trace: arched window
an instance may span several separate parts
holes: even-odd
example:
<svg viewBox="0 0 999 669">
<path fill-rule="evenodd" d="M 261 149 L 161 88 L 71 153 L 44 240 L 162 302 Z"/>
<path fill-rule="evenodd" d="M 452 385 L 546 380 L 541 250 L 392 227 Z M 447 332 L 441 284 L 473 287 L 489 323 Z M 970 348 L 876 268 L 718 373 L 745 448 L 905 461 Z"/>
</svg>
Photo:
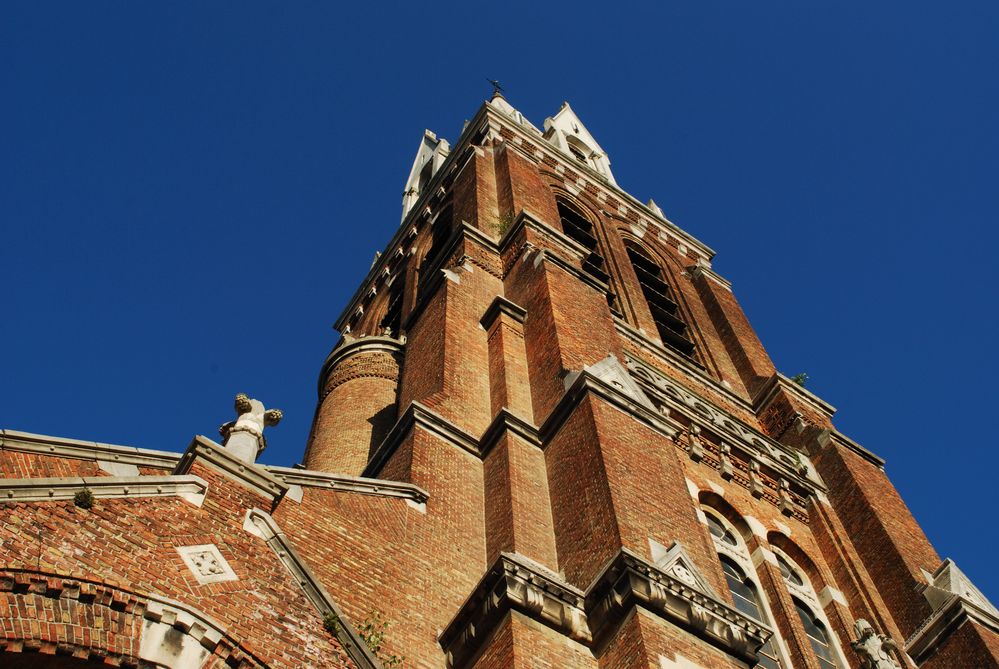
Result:
<svg viewBox="0 0 999 669">
<path fill-rule="evenodd" d="M 840 669 L 847 666 L 833 634 L 829 631 L 829 627 L 818 603 L 818 598 L 807 576 L 788 556 L 775 550 L 777 563 L 814 653 L 822 669 Z"/>
<path fill-rule="evenodd" d="M 744 614 L 774 629 L 774 633 L 758 651 L 758 666 L 767 669 L 783 669 L 790 666 L 785 660 L 781 650 L 782 646 L 766 601 L 761 594 L 760 589 L 749 574 L 753 574 L 753 564 L 747 548 L 738 531 L 712 509 L 704 508 L 704 516 L 719 556 L 727 583 L 737 609 Z"/>
<path fill-rule="evenodd" d="M 755 585 L 734 561 L 725 556 L 720 556 L 725 577 L 737 608 L 742 613 L 764 624 L 773 625 L 768 617 L 764 615 L 757 589 Z M 775 647 L 773 636 L 758 650 L 758 662 L 756 666 L 766 669 L 781 669 L 782 665 Z"/>
<path fill-rule="evenodd" d="M 431 283 L 430 279 L 433 272 L 437 269 L 442 259 L 441 257 L 451 236 L 452 228 L 452 210 L 449 204 L 433 221 L 431 231 L 431 244 L 418 268 L 418 279 L 417 296 L 420 300 L 425 294 L 427 289 Z"/>
<path fill-rule="evenodd" d="M 739 544 L 732 532 L 728 529 L 712 514 L 705 514 L 710 532 L 715 539 L 731 546 L 738 548 Z"/>
<path fill-rule="evenodd" d="M 592 223 L 580 212 L 563 201 L 559 200 L 557 206 L 563 233 L 586 248 L 589 253 L 584 260 L 583 270 L 607 284 L 609 277 L 605 270 L 605 262 L 603 256 L 599 253 L 598 242 L 595 236 Z"/>
<path fill-rule="evenodd" d="M 694 345 L 687 335 L 687 325 L 680 317 L 678 303 L 673 299 L 671 289 L 665 280 L 661 269 L 657 263 L 650 258 L 646 251 L 636 244 L 626 243 L 627 252 L 661 339 L 664 344 L 688 356 L 694 353 Z"/>
<path fill-rule="evenodd" d="M 823 622 L 817 618 L 810 608 L 797 598 L 792 598 L 794 604 L 817 659 L 822 669 L 839 669 L 840 666 L 835 658 L 831 639 Z"/>
<path fill-rule="evenodd" d="M 387 299 L 387 305 L 385 313 L 378 325 L 379 330 L 378 334 L 396 337 L 400 334 L 403 290 L 402 289 L 403 279 L 401 275 L 397 275 L 394 279 L 389 287 L 389 291 Z"/>
</svg>

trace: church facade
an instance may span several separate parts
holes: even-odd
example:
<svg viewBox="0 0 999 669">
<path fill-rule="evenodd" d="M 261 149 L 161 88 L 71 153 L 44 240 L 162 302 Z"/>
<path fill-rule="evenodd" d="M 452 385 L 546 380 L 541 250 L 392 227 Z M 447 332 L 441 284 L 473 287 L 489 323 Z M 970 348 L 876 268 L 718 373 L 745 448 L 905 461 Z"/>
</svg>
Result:
<svg viewBox="0 0 999 669">
<path fill-rule="evenodd" d="M 180 454 L 3 430 L 0 445 L 0 667 L 319 668 L 524 669 L 857 669 L 999 667 L 999 612 L 951 561 L 940 558 L 886 476 L 882 459 L 835 429 L 832 406 L 776 370 L 725 280 L 711 266 L 714 251 L 669 221 L 654 202 L 641 203 L 617 186 L 607 155 L 567 103 L 539 129 L 497 94 L 480 108 L 453 146 L 428 131 L 422 139 L 404 194 L 402 222 L 336 323 L 343 337 L 321 367 L 315 418 L 301 466 L 277 467 L 257 462 L 281 413 L 241 394 L 219 440 L 199 436 Z"/>
</svg>

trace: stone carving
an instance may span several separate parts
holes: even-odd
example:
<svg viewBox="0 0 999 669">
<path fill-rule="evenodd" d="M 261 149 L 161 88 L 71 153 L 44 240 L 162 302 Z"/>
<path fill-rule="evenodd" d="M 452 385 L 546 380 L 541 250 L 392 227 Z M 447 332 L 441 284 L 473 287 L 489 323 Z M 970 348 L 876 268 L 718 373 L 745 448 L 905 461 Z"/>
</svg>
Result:
<svg viewBox="0 0 999 669">
<path fill-rule="evenodd" d="M 760 472 L 760 463 L 754 459 L 749 462 L 749 487 L 751 495 L 755 498 L 761 498 L 764 493 L 764 486 Z"/>
<path fill-rule="evenodd" d="M 731 458 L 731 447 L 724 442 L 720 444 L 719 451 L 720 451 L 719 460 L 719 471 L 721 478 L 727 481 L 733 479 L 734 475 L 734 469 Z"/>
<path fill-rule="evenodd" d="M 792 516 L 794 512 L 794 507 L 791 495 L 789 482 L 787 479 L 781 478 L 779 482 L 779 506 L 781 513 L 787 516 Z"/>
<path fill-rule="evenodd" d="M 857 639 L 851 642 L 851 646 L 857 654 L 861 662 L 862 669 L 900 669 L 899 663 L 892 657 L 892 652 L 897 652 L 897 646 L 892 639 L 884 635 L 876 633 L 873 627 L 865 619 L 858 619 L 855 623 L 854 628 Z"/>
<path fill-rule="evenodd" d="M 236 395 L 234 403 L 238 418 L 219 427 L 220 434 L 225 440 L 225 448 L 244 461 L 252 463 L 267 445 L 263 434 L 265 427 L 278 425 L 283 416 L 282 410 L 276 409 L 265 410 L 263 403 L 242 393 Z"/>
<path fill-rule="evenodd" d="M 207 544 L 191 546 L 178 547 L 177 550 L 185 564 L 194 575 L 201 585 L 237 580 L 239 579 L 215 545 Z"/>
<path fill-rule="evenodd" d="M 697 425 L 692 423 L 689 428 L 688 435 L 688 450 L 689 456 L 693 461 L 698 462 L 702 460 L 704 456 L 704 449 L 700 438 L 701 428 Z"/>
</svg>

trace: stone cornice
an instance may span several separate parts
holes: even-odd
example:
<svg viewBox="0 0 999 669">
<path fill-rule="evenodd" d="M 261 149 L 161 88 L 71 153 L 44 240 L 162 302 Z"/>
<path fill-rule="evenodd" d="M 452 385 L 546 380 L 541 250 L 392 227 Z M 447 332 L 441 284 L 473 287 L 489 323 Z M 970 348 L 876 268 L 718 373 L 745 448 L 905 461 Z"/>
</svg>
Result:
<svg viewBox="0 0 999 669">
<path fill-rule="evenodd" d="M 446 441 L 478 457 L 482 457 L 479 440 L 432 409 L 414 400 L 400 418 L 367 463 L 362 476 L 374 478 L 414 427 L 418 426 Z"/>
<path fill-rule="evenodd" d="M 146 449 L 50 436 L 10 430 L 0 430 L 0 450 L 4 450 L 53 456 L 59 458 L 64 458 L 112 462 L 137 466 L 159 468 L 169 471 L 175 467 L 180 457 L 179 453 Z"/>
<path fill-rule="evenodd" d="M 447 667 L 464 667 L 470 664 L 493 629 L 509 611 L 513 610 L 544 624 L 581 643 L 588 644 L 591 640 L 584 608 L 584 593 L 545 568 L 518 554 L 501 553 L 440 636 L 438 641 L 447 655 Z"/>
<path fill-rule="evenodd" d="M 589 250 L 584 246 L 559 230 L 543 222 L 539 217 L 525 209 L 521 209 L 509 229 L 505 231 L 500 240 L 498 246 L 501 251 L 507 250 L 525 229 L 531 229 L 554 240 L 558 244 L 565 248 L 569 253 L 582 259 L 589 255 Z"/>
<path fill-rule="evenodd" d="M 195 462 L 200 460 L 252 491 L 276 503 L 287 492 L 288 486 L 266 470 L 262 465 L 250 464 L 232 455 L 219 445 L 199 434 L 193 439 L 188 448 L 177 463 L 174 474 L 187 474 Z"/>
<path fill-rule="evenodd" d="M 425 268 L 428 274 L 418 292 L 418 300 L 406 318 L 403 329 L 408 331 L 446 279 L 443 265 L 453 258 L 461 244 L 466 241 L 471 241 L 481 246 L 491 253 L 498 255 L 499 249 L 494 240 L 481 231 L 462 220 L 455 228 L 440 254 L 438 261 L 432 266 Z"/>
<path fill-rule="evenodd" d="M 836 408 L 799 384 L 782 374 L 778 373 L 761 388 L 753 402 L 754 411 L 759 414 L 772 400 L 779 391 L 792 395 L 795 399 L 811 407 L 817 412 L 831 418 L 836 412 Z"/>
<path fill-rule="evenodd" d="M 904 644 L 905 650 L 917 664 L 921 664 L 942 648 L 949 637 L 968 621 L 984 626 L 999 635 L 999 619 L 994 614 L 958 595 L 954 595 L 951 599 L 931 615 Z"/>
<path fill-rule="evenodd" d="M 514 414 L 503 406 L 479 440 L 480 455 L 484 458 L 506 432 L 512 432 L 525 441 L 540 448 L 542 444 L 538 429 L 532 424 Z"/>
<path fill-rule="evenodd" d="M 318 393 L 321 400 L 326 379 L 333 367 L 345 359 L 361 353 L 382 352 L 394 356 L 404 352 L 405 344 L 398 339 L 384 336 L 364 336 L 357 338 L 345 338 L 329 353 L 321 368 L 318 383 Z"/>
<path fill-rule="evenodd" d="M 696 394 L 661 372 L 628 356 L 628 369 L 647 392 L 671 409 L 683 413 L 691 422 L 718 434 L 773 468 L 781 476 L 795 482 L 810 491 L 825 491 L 824 485 L 811 477 L 812 468 L 801 469 L 807 458 L 795 450 L 774 440 L 718 407 L 713 403 Z"/>
<path fill-rule="evenodd" d="M 525 322 L 527 317 L 527 310 L 502 296 L 497 296 L 490 305 L 483 316 L 480 320 L 480 324 L 488 331 L 496 320 L 501 314 L 505 315 L 514 321 L 521 324 Z"/>
<path fill-rule="evenodd" d="M 837 430 L 824 430 L 818 435 L 817 440 L 819 444 L 823 448 L 831 444 L 832 445 L 850 450 L 879 468 L 883 469 L 886 461 L 881 457 L 852 440 Z"/>
<path fill-rule="evenodd" d="M 705 640 L 726 652 L 751 664 L 755 662 L 757 649 L 772 635 L 772 630 L 717 599 L 694 589 L 687 583 L 662 570 L 625 548 L 607 564 L 586 593 L 586 609 L 595 645 L 599 646 L 608 639 L 631 608 L 641 606 Z"/>
<path fill-rule="evenodd" d="M 286 484 L 320 489 L 410 500 L 418 504 L 425 503 L 429 496 L 425 490 L 413 484 L 381 479 L 350 476 L 349 475 L 286 467 L 266 466 L 267 471 Z"/>
<path fill-rule="evenodd" d="M 447 655 L 447 666 L 455 668 L 470 666 L 495 627 L 509 611 L 516 611 L 598 652 L 630 611 L 639 606 L 700 637 L 738 659 L 754 663 L 756 650 L 772 635 L 771 630 L 710 595 L 700 592 L 626 549 L 622 549 L 599 574 L 585 594 L 544 567 L 520 555 L 503 552 L 487 572 L 439 637 L 439 642 Z"/>
<path fill-rule="evenodd" d="M 274 519 L 267 513 L 259 509 L 249 509 L 244 519 L 244 530 L 264 540 L 272 550 L 322 617 L 332 614 L 340 622 L 332 631 L 359 669 L 380 669 L 381 665 L 352 626 L 319 580 L 300 556 Z"/>
<path fill-rule="evenodd" d="M 544 422 L 539 431 L 543 444 L 547 445 L 558 432 L 582 400 L 591 393 L 635 418 L 652 429 L 671 439 L 679 435 L 680 429 L 661 415 L 638 402 L 608 383 L 584 369 L 576 377 Z"/>
<path fill-rule="evenodd" d="M 693 377 L 734 404 L 743 408 L 748 412 L 753 412 L 752 405 L 733 391 L 708 374 L 703 367 L 671 349 L 656 342 L 618 316 L 614 316 L 615 329 L 629 341 L 639 346 L 643 351 L 656 356 L 668 364 L 678 368 Z"/>
<path fill-rule="evenodd" d="M 146 476 L 122 477 L 103 476 L 95 477 L 74 477 L 11 479 L 0 478 L 0 502 L 35 502 L 72 500 L 78 491 L 89 490 L 94 498 L 103 499 L 165 497 L 179 497 L 196 506 L 201 506 L 208 489 L 208 483 L 199 477 L 192 475 Z"/>
</svg>

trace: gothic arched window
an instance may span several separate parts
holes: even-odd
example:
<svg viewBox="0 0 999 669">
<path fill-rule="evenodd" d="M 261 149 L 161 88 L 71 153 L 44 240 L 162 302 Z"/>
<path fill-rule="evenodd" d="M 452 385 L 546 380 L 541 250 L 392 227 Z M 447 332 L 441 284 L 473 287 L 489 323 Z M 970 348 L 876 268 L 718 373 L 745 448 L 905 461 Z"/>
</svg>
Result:
<svg viewBox="0 0 999 669">
<path fill-rule="evenodd" d="M 605 270 L 605 261 L 599 250 L 598 240 L 595 235 L 593 226 L 589 219 L 576 208 L 561 200 L 557 200 L 557 206 L 563 233 L 586 248 L 589 255 L 584 259 L 583 268 L 587 273 L 605 283 L 609 282 L 609 276 Z"/>
<path fill-rule="evenodd" d="M 834 635 L 829 630 L 829 625 L 822 612 L 818 598 L 810 581 L 803 571 L 785 554 L 775 552 L 777 563 L 814 653 L 822 669 L 840 669 L 846 665 Z"/>
<path fill-rule="evenodd" d="M 780 642 L 766 600 L 760 593 L 760 589 L 749 574 L 753 574 L 753 564 L 747 548 L 738 531 L 714 512 L 705 507 L 704 516 L 721 562 L 726 581 L 737 609 L 744 614 L 774 629 L 774 633 L 758 651 L 758 667 L 765 669 L 782 669 L 788 666 L 779 648 Z"/>
<path fill-rule="evenodd" d="M 738 542 L 732 532 L 728 529 L 712 514 L 705 514 L 710 532 L 715 539 L 723 542 L 731 546 L 735 547 L 739 546 Z"/>
<path fill-rule="evenodd" d="M 418 268 L 418 283 L 417 287 L 418 299 L 422 298 L 431 283 L 430 278 L 442 260 L 442 255 L 451 236 L 452 228 L 452 210 L 449 204 L 445 209 L 440 212 L 431 225 L 431 244 L 424 256 Z"/>
<path fill-rule="evenodd" d="M 688 356 L 694 353 L 694 345 L 687 335 L 687 325 L 680 317 L 679 306 L 672 296 L 672 291 L 666 281 L 661 268 L 642 247 L 632 243 L 626 243 L 627 252 L 661 339 L 664 344 Z"/>
<path fill-rule="evenodd" d="M 402 287 L 403 281 L 402 276 L 396 275 L 389 288 L 386 310 L 384 315 L 378 324 L 379 334 L 395 337 L 399 337 L 401 326 L 402 300 L 403 294 Z"/>
<path fill-rule="evenodd" d="M 772 625 L 770 618 L 764 615 L 757 589 L 755 585 L 734 561 L 725 556 L 720 556 L 725 577 L 737 609 L 746 615 L 762 623 Z M 758 652 L 758 662 L 756 666 L 766 669 L 781 669 L 782 665 L 774 643 L 774 638 L 770 637 L 761 647 Z"/>
<path fill-rule="evenodd" d="M 840 666 L 835 658 L 831 639 L 823 622 L 812 612 L 811 608 L 796 598 L 792 599 L 798 614 L 820 666 L 824 669 L 839 669 Z"/>
</svg>

